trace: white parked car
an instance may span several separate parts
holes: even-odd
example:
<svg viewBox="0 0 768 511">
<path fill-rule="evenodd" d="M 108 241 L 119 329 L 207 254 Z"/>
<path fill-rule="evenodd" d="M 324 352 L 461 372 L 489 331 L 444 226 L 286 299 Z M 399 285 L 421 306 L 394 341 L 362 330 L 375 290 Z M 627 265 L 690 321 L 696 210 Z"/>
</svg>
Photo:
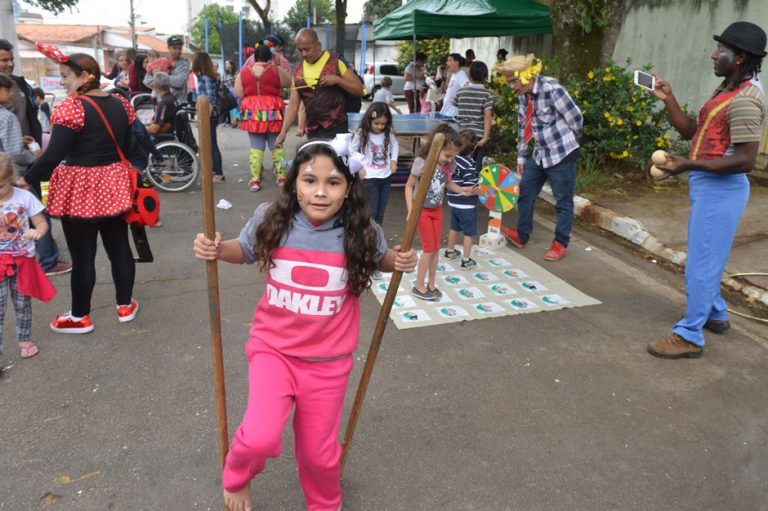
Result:
<svg viewBox="0 0 768 511">
<path fill-rule="evenodd" d="M 393 84 L 390 90 L 396 96 L 404 96 L 404 77 L 397 64 L 393 62 L 375 62 L 377 63 L 368 65 L 364 78 L 364 85 L 369 95 L 366 99 L 370 98 L 381 86 L 380 83 L 383 76 L 388 76 L 392 79 Z"/>
</svg>

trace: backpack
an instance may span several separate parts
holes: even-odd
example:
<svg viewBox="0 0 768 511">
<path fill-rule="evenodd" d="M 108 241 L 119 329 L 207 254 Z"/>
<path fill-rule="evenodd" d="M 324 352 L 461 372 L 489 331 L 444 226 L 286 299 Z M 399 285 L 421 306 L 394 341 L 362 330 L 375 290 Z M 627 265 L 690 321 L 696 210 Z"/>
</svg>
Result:
<svg viewBox="0 0 768 511">
<path fill-rule="evenodd" d="M 362 106 L 362 97 L 358 96 L 354 96 L 348 93 L 343 89 L 346 99 L 345 103 L 346 105 L 346 112 L 351 113 L 360 113 Z M 348 70 L 351 70 L 359 82 L 362 89 L 364 87 L 364 83 L 356 71 L 353 66 L 351 66 L 343 56 L 337 57 L 345 64 Z"/>
<path fill-rule="evenodd" d="M 228 87 L 226 87 L 221 81 L 217 81 L 217 109 L 218 113 L 226 113 L 237 107 L 237 100 L 231 93 Z"/>
</svg>

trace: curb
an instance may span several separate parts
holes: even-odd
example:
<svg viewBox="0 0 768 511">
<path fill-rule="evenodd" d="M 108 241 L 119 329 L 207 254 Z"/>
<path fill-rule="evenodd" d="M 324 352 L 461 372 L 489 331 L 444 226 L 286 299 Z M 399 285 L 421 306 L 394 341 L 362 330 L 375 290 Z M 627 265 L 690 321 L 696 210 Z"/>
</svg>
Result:
<svg viewBox="0 0 768 511">
<path fill-rule="evenodd" d="M 574 195 L 574 215 L 587 222 L 623 238 L 656 256 L 681 267 L 685 266 L 687 256 L 686 252 L 674 250 L 667 247 L 645 229 L 641 223 L 635 219 L 621 215 L 612 210 L 599 205 L 581 196 Z M 751 284 L 746 284 L 728 276 L 720 282 L 727 287 L 751 299 L 756 300 L 768 307 L 768 290 Z M 545 184 L 540 194 L 539 198 L 554 206 L 556 203 L 549 185 Z"/>
</svg>

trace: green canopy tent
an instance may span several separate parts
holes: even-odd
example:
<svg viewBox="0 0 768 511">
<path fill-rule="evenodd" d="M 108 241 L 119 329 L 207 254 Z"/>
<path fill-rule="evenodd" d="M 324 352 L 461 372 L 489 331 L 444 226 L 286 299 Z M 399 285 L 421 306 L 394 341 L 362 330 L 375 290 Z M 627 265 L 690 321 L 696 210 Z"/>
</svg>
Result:
<svg viewBox="0 0 768 511">
<path fill-rule="evenodd" d="M 552 27 L 549 7 L 532 0 L 410 0 L 386 16 L 374 22 L 374 39 L 383 40 L 450 37 L 455 38 L 471 37 L 516 36 L 536 35 L 552 33 Z"/>
</svg>

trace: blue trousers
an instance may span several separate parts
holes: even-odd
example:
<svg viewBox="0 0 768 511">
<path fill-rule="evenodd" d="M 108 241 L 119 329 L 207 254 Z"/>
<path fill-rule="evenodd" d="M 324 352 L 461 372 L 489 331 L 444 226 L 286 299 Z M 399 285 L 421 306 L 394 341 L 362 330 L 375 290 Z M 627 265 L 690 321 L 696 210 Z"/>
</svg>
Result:
<svg viewBox="0 0 768 511">
<path fill-rule="evenodd" d="M 750 188 L 746 174 L 721 175 L 694 171 L 689 174 L 689 191 L 691 206 L 688 229 L 687 259 L 685 273 L 687 305 L 685 317 L 673 327 L 673 332 L 695 345 L 702 346 L 706 343 L 701 330 L 707 320 L 727 320 L 726 304 L 720 294 L 720 284 L 740 219 L 746 207 Z"/>
<path fill-rule="evenodd" d="M 380 225 L 382 225 L 385 210 L 388 202 L 390 191 L 391 181 L 390 176 L 386 178 L 367 178 L 363 180 L 374 220 Z"/>
<path fill-rule="evenodd" d="M 38 262 L 44 271 L 49 271 L 59 261 L 60 255 L 57 245 L 52 235 L 53 227 L 49 214 L 45 210 L 43 213 L 45 218 L 48 223 L 49 228 L 47 232 L 41 239 L 36 241 L 36 250 Z M 32 186 L 32 193 L 41 201 L 41 194 L 39 186 Z"/>
<path fill-rule="evenodd" d="M 222 156 L 217 141 L 217 131 L 218 121 L 216 116 L 211 116 L 210 121 L 210 129 L 212 152 L 212 169 L 214 174 L 223 175 L 223 165 Z"/>
<path fill-rule="evenodd" d="M 483 164 L 483 160 L 486 155 L 486 146 L 477 146 L 473 152 L 472 157 L 476 164 L 476 170 L 478 173 L 482 170 Z"/>
<path fill-rule="evenodd" d="M 527 242 L 533 229 L 533 217 L 535 202 L 545 182 L 549 180 L 556 203 L 556 219 L 555 240 L 567 247 L 569 243 L 573 220 L 573 211 L 574 205 L 573 198 L 576 176 L 576 159 L 568 163 L 562 162 L 546 169 L 540 165 L 532 158 L 528 158 L 525 164 L 523 176 L 520 183 L 520 194 L 518 204 L 518 220 L 517 227 L 520 239 L 523 243 Z"/>
</svg>

